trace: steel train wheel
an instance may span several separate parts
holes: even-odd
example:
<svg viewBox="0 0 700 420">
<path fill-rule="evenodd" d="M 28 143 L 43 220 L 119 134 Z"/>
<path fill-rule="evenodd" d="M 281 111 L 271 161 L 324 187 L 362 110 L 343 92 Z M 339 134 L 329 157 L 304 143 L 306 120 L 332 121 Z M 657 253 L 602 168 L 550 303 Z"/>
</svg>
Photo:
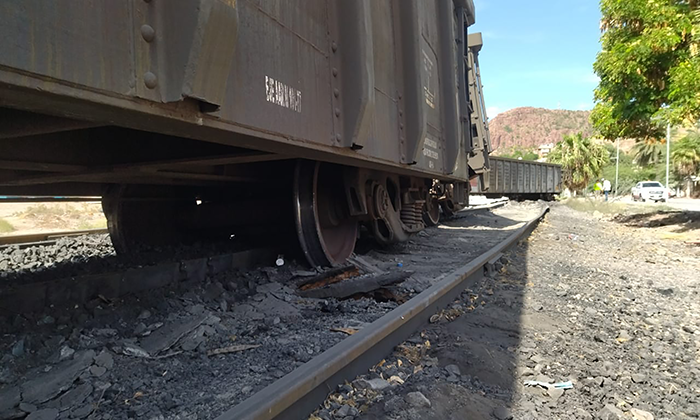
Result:
<svg viewBox="0 0 700 420">
<path fill-rule="evenodd" d="M 458 209 L 456 207 L 454 203 L 451 199 L 450 199 L 439 202 L 442 209 L 442 210 L 446 217 L 451 217 L 456 213 Z"/>
<path fill-rule="evenodd" d="M 295 222 L 297 234 L 303 253 L 311 266 L 333 266 L 346 260 L 353 253 L 358 230 L 358 223 L 348 216 L 341 172 L 334 166 L 318 162 L 299 160 L 295 168 L 294 183 L 294 202 Z"/>
<path fill-rule="evenodd" d="M 440 204 L 438 198 L 434 196 L 429 196 L 424 206 L 423 216 L 423 220 L 427 226 L 435 226 L 439 223 L 440 217 Z"/>
<path fill-rule="evenodd" d="M 104 212 L 107 218 L 110 237 L 117 253 L 122 254 L 128 254 L 138 252 L 142 246 L 149 247 L 167 245 L 176 245 L 182 243 L 184 238 L 182 219 L 194 205 L 194 201 L 188 202 L 158 198 L 153 198 L 153 189 L 136 185 L 118 185 L 111 188 L 103 197 L 102 203 Z"/>
</svg>

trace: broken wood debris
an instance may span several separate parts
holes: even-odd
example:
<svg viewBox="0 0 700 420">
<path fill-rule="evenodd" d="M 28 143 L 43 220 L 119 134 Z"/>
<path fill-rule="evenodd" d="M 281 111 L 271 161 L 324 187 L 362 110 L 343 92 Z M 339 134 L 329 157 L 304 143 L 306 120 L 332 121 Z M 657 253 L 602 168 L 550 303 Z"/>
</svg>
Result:
<svg viewBox="0 0 700 420">
<path fill-rule="evenodd" d="M 260 347 L 262 346 L 258 344 L 259 345 L 234 345 L 216 349 L 211 350 L 207 352 L 207 355 L 210 356 L 225 354 L 239 352 Z"/>
<path fill-rule="evenodd" d="M 347 298 L 360 293 L 367 293 L 383 287 L 402 282 L 414 273 L 410 271 L 395 272 L 382 274 L 372 274 L 354 278 L 351 278 L 341 282 L 330 284 L 320 288 L 300 290 L 299 295 L 303 297 L 314 298 L 335 298 L 342 299 Z"/>
<path fill-rule="evenodd" d="M 360 330 L 353 328 L 339 327 L 335 327 L 330 329 L 331 332 L 339 332 L 344 333 L 348 335 L 352 335 L 359 331 Z"/>
<path fill-rule="evenodd" d="M 359 269 L 355 266 L 349 265 L 326 271 L 318 275 L 306 279 L 298 286 L 300 290 L 304 291 L 323 287 L 340 282 L 347 279 L 358 276 L 361 274 Z"/>
</svg>

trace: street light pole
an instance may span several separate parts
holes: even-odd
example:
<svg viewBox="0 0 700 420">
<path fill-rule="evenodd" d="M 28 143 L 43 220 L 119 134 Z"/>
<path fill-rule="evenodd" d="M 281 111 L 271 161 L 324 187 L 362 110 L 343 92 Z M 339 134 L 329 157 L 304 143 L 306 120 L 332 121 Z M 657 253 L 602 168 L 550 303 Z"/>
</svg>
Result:
<svg viewBox="0 0 700 420">
<path fill-rule="evenodd" d="M 616 141 L 616 149 L 617 147 L 616 156 L 616 163 L 615 184 L 615 196 L 618 196 L 618 187 L 619 167 L 619 151 L 620 153 L 619 144 L 619 138 L 617 138 Z"/>
<path fill-rule="evenodd" d="M 667 124 L 666 143 L 666 189 L 670 191 L 669 188 L 669 174 L 670 154 L 670 149 L 671 131 L 671 127 L 670 123 Z"/>
</svg>

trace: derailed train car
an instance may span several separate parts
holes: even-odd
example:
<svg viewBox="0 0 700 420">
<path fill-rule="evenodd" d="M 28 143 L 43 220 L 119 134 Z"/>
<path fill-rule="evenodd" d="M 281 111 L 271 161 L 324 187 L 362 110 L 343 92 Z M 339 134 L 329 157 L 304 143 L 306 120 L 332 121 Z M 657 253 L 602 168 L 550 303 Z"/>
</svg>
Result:
<svg viewBox="0 0 700 420">
<path fill-rule="evenodd" d="M 562 191 L 562 180 L 561 165 L 497 157 L 491 156 L 490 161 L 491 166 L 488 176 L 489 180 L 488 189 L 484 191 L 485 195 L 491 197 L 507 196 L 518 199 L 543 199 L 550 200 Z"/>
<path fill-rule="evenodd" d="M 308 262 L 313 265 L 332 265 L 346 259 L 352 252 L 360 223 L 382 244 L 399 242 L 439 219 L 440 207 L 451 210 L 467 203 L 469 178 L 488 172 L 488 148 L 481 142 L 475 122 L 484 121 L 482 98 L 476 99 L 469 73 L 475 71 L 467 44 L 467 28 L 476 21 L 472 0 L 146 0 L 104 1 L 7 0 L 0 2 L 0 38 L 0 70 L 0 195 L 101 195 L 113 243 L 120 253 L 132 252 L 140 246 L 251 234 L 259 238 L 262 227 L 289 217 Z"/>
<path fill-rule="evenodd" d="M 484 97 L 482 89 L 478 55 L 483 45 L 481 34 L 468 34 L 468 54 L 466 58 L 468 65 L 467 77 L 471 101 L 472 142 L 475 151 L 469 159 L 471 186 L 471 191 L 482 194 L 488 197 L 508 197 L 516 199 L 540 199 L 551 200 L 562 191 L 562 179 L 561 166 L 556 164 L 541 162 L 525 161 L 492 156 L 488 122 L 485 110 Z"/>
</svg>

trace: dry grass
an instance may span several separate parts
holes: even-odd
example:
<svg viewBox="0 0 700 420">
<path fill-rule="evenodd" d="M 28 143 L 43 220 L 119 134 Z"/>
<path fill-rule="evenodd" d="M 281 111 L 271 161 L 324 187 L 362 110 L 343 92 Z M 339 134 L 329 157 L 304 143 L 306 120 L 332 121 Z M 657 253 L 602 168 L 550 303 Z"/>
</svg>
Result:
<svg viewBox="0 0 700 420">
<path fill-rule="evenodd" d="M 3 234 L 12 232 L 16 229 L 9 222 L 1 218 L 0 219 L 0 234 Z"/>
<path fill-rule="evenodd" d="M 12 226 L 15 233 L 28 233 L 46 231 L 106 228 L 106 221 L 100 203 L 9 203 L 0 209 L 0 214 Z"/>
<path fill-rule="evenodd" d="M 653 205 L 655 206 L 622 203 L 622 202 L 595 200 L 588 198 L 571 198 L 564 201 L 564 204 L 575 210 L 585 212 L 597 212 L 608 215 L 617 214 L 637 214 L 652 213 L 662 211 L 673 211 L 674 209 L 665 205 Z"/>
</svg>

